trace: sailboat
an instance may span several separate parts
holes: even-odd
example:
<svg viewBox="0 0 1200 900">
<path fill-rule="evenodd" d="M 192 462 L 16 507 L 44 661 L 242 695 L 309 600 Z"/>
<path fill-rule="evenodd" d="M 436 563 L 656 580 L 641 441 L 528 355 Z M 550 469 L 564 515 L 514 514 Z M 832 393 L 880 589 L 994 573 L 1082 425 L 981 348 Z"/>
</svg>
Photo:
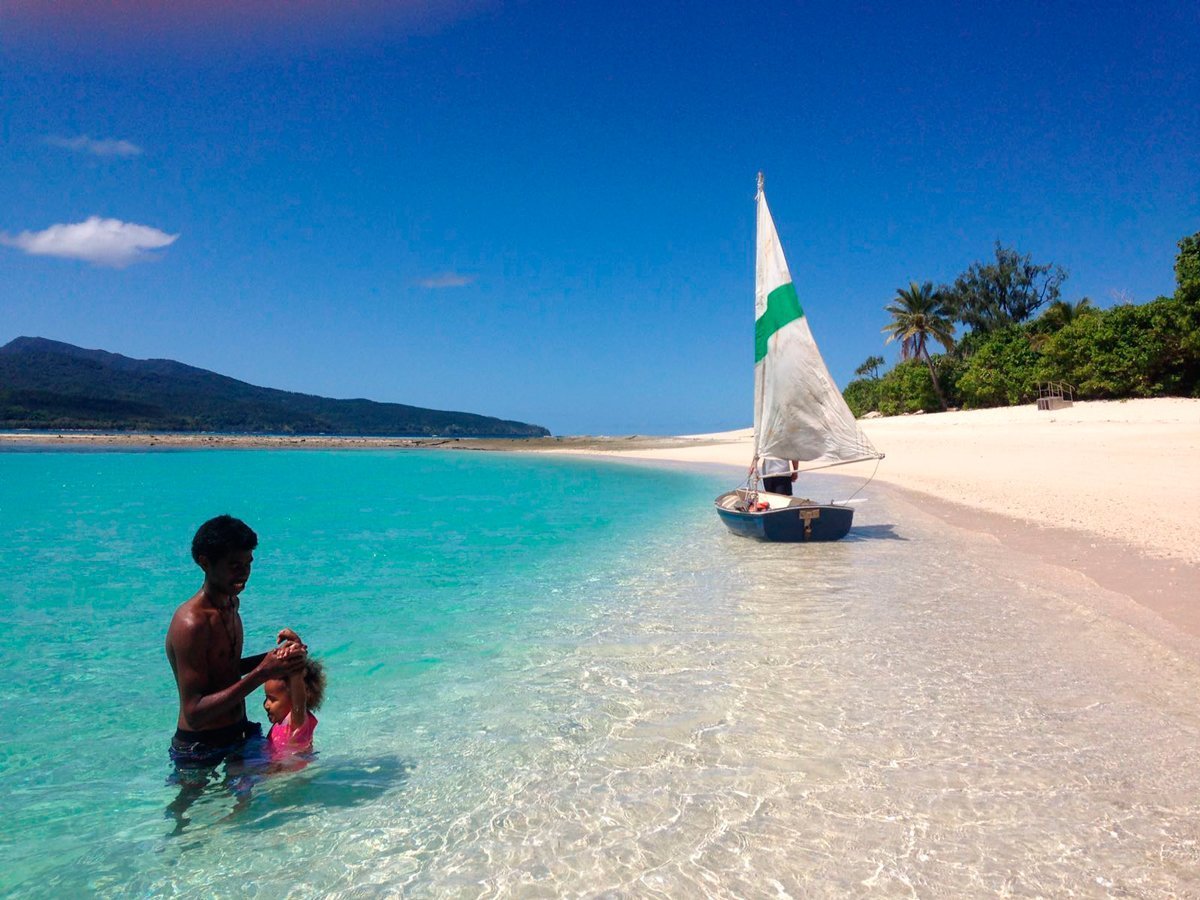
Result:
<svg viewBox="0 0 1200 900">
<path fill-rule="evenodd" d="M 821 357 L 795 289 L 766 199 L 761 172 L 758 177 L 756 226 L 754 454 L 746 486 L 720 495 L 715 502 L 720 519 L 732 532 L 768 541 L 790 542 L 833 541 L 844 537 L 852 527 L 854 508 L 847 502 L 820 502 L 759 490 L 759 461 L 767 457 L 815 464 L 804 470 L 884 458 L 863 435 Z"/>
</svg>

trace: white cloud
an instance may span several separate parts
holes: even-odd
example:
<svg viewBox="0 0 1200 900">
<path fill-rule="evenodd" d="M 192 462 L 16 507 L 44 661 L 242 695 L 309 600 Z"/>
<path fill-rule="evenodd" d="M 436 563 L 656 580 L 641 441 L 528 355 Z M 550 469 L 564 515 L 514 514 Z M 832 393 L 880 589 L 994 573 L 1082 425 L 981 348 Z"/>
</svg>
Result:
<svg viewBox="0 0 1200 900">
<path fill-rule="evenodd" d="M 84 152 L 103 157 L 130 157 L 139 155 L 143 153 L 143 148 L 126 140 L 108 139 L 93 139 L 85 135 L 72 138 L 66 138 L 54 136 L 46 138 L 46 142 L 50 145 L 67 149 Z"/>
<path fill-rule="evenodd" d="M 465 275 L 453 272 L 449 272 L 422 279 L 418 282 L 420 286 L 429 289 L 442 289 L 463 287 L 472 284 L 477 278 L 472 275 Z"/>
<path fill-rule="evenodd" d="M 152 227 L 92 216 L 83 222 L 70 224 L 55 224 L 40 232 L 25 231 L 13 236 L 0 233 L 0 243 L 19 248 L 29 254 L 84 260 L 96 264 L 120 268 L 134 262 L 157 258 L 151 251 L 167 247 L 175 241 L 179 235 L 170 235 Z"/>
</svg>

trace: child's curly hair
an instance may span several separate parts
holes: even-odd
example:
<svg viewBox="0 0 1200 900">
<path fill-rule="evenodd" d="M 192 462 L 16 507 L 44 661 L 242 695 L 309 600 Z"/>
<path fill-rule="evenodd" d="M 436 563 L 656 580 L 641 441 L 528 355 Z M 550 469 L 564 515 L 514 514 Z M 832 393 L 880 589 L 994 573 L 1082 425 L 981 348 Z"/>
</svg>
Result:
<svg viewBox="0 0 1200 900">
<path fill-rule="evenodd" d="M 304 679 L 307 696 L 307 705 L 309 710 L 317 710 L 321 705 L 325 696 L 326 680 L 325 666 L 319 661 L 308 657 L 305 664 Z"/>
</svg>

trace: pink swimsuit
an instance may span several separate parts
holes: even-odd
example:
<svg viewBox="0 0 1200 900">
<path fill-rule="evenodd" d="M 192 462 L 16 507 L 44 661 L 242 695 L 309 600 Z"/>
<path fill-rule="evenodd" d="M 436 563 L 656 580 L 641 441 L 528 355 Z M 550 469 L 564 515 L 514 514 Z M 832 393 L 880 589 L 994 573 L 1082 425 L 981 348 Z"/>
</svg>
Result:
<svg viewBox="0 0 1200 900">
<path fill-rule="evenodd" d="M 304 726 L 299 729 L 293 729 L 291 725 L 291 713 L 282 722 L 272 725 L 268 737 L 268 745 L 271 751 L 276 754 L 301 751 L 311 748 L 314 732 L 318 723 L 315 716 L 309 711 Z"/>
</svg>

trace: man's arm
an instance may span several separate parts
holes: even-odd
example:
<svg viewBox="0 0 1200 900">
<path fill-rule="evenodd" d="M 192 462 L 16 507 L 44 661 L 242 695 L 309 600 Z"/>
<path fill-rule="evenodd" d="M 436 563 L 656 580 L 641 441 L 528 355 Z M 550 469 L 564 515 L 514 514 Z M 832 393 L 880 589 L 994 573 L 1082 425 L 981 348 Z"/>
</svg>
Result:
<svg viewBox="0 0 1200 900">
<path fill-rule="evenodd" d="M 239 663 L 239 674 L 243 676 L 245 675 L 261 664 L 268 654 L 265 652 L 248 657 L 243 657 Z"/>
<path fill-rule="evenodd" d="M 272 677 L 286 678 L 290 672 L 303 665 L 305 654 L 289 644 L 269 652 L 241 678 L 223 689 L 205 694 L 209 679 L 206 674 L 209 636 L 207 629 L 190 620 L 172 622 L 169 637 L 175 650 L 176 673 L 184 719 L 195 730 L 203 730 L 214 722 L 237 710 L 248 695 Z"/>
<path fill-rule="evenodd" d="M 262 653 L 251 656 L 241 658 L 239 665 L 239 671 L 241 675 L 245 675 L 252 670 L 263 661 L 267 654 Z M 285 628 L 278 633 L 277 639 L 277 643 L 292 642 L 299 644 L 302 648 L 307 649 L 295 631 L 289 628 Z"/>
</svg>

